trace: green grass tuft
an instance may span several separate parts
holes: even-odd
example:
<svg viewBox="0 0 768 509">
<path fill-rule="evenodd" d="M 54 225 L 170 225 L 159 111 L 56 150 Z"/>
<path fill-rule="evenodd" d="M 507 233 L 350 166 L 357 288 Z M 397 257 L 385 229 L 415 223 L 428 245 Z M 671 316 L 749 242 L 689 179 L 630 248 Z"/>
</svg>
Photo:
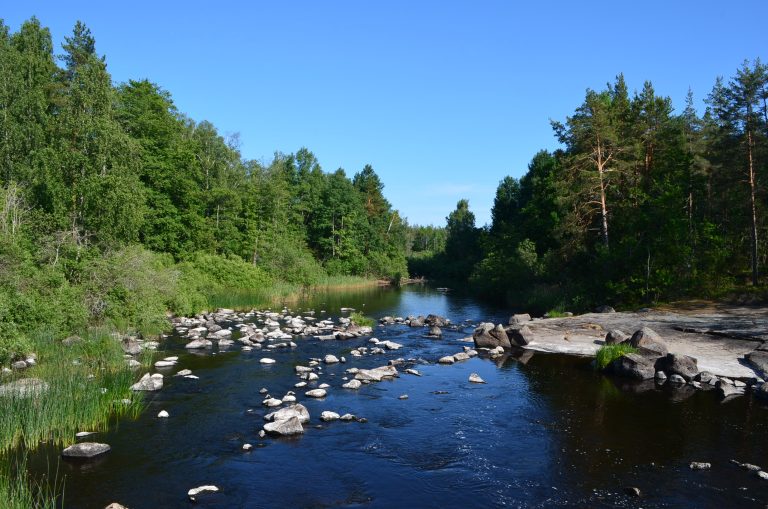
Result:
<svg viewBox="0 0 768 509">
<path fill-rule="evenodd" d="M 598 351 L 596 355 L 596 366 L 598 370 L 603 370 L 613 361 L 623 355 L 630 353 L 636 353 L 637 349 L 626 343 L 610 345 L 603 345 Z"/>
<path fill-rule="evenodd" d="M 359 326 L 363 326 L 372 327 L 375 325 L 375 321 L 371 318 L 365 316 L 362 312 L 357 311 L 350 314 L 350 320 L 355 324 Z"/>
</svg>

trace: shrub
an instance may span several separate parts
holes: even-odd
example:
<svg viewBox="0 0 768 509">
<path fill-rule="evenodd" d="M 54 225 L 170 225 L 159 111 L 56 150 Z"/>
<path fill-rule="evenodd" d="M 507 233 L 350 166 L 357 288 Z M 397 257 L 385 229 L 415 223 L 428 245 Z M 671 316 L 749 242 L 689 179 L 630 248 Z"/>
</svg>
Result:
<svg viewBox="0 0 768 509">
<path fill-rule="evenodd" d="M 370 327 L 374 326 L 375 322 L 374 320 L 366 316 L 361 312 L 356 311 L 350 314 L 350 320 L 355 324 L 359 326 L 366 326 Z"/>
<path fill-rule="evenodd" d="M 30 341 L 23 335 L 19 331 L 16 325 L 12 323 L 1 322 L 0 325 L 0 365 L 4 365 L 14 361 L 22 359 L 33 350 Z"/>
<path fill-rule="evenodd" d="M 637 349 L 626 343 L 619 344 L 602 346 L 598 351 L 596 355 L 596 367 L 599 371 L 605 369 L 611 362 L 625 354 L 632 353 L 636 353 Z"/>
</svg>

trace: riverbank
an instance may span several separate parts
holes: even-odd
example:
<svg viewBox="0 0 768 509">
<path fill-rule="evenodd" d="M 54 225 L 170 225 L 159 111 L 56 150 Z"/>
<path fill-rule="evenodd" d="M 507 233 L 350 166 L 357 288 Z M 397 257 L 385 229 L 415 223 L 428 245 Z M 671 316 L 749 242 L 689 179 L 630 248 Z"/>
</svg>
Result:
<svg viewBox="0 0 768 509">
<path fill-rule="evenodd" d="M 629 335 L 643 327 L 651 328 L 659 334 L 671 353 L 690 356 L 697 359 L 699 369 L 718 376 L 734 378 L 760 378 L 766 375 L 757 366 L 749 362 L 746 356 L 763 348 L 768 340 L 768 308 L 763 308 L 719 304 L 714 306 L 682 308 L 650 309 L 637 312 L 591 313 L 576 316 L 535 320 L 526 323 L 534 337 L 524 348 L 536 351 L 592 356 L 605 344 L 605 337 L 609 330 L 620 330 Z"/>
</svg>

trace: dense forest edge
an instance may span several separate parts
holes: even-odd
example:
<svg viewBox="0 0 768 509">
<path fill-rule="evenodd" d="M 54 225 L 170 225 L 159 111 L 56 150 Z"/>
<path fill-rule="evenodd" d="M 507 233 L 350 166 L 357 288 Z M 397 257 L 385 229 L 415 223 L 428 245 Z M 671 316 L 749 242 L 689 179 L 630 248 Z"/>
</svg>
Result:
<svg viewBox="0 0 768 509">
<path fill-rule="evenodd" d="M 538 313 L 587 310 L 603 304 L 626 307 L 690 298 L 738 299 L 742 302 L 766 301 L 766 292 L 761 286 L 763 268 L 766 264 L 766 189 L 768 150 L 768 67 L 758 60 L 744 62 L 731 79 L 718 78 L 707 98 L 704 116 L 698 116 L 690 89 L 683 109 L 676 115 L 670 98 L 657 95 L 650 81 L 631 96 L 621 74 L 602 91 L 587 90 L 583 103 L 563 121 L 550 122 L 562 149 L 536 152 L 522 178 L 505 177 L 497 187 L 490 226 L 478 228 L 468 202 L 462 199 L 448 217 L 443 249 L 421 251 L 409 259 L 410 273 L 440 280 L 465 282 L 474 294 Z"/>
</svg>

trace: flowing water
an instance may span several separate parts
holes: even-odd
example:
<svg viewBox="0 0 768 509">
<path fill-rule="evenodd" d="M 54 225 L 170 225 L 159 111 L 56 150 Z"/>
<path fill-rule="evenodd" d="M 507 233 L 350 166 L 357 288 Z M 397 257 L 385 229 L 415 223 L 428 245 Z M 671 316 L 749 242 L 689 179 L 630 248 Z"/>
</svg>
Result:
<svg viewBox="0 0 768 509">
<path fill-rule="evenodd" d="M 130 508 L 319 508 L 332 507 L 399 508 L 422 507 L 661 507 L 764 508 L 768 502 L 768 482 L 728 462 L 732 459 L 768 467 L 768 406 L 745 396 L 722 405 L 713 393 L 627 382 L 594 373 L 588 359 L 519 351 L 496 361 L 481 357 L 448 366 L 435 364 L 439 357 L 460 351 L 473 327 L 467 320 L 505 322 L 509 311 L 490 308 L 472 300 L 417 287 L 319 295 L 292 308 L 317 310 L 317 316 L 339 316 L 342 305 L 363 310 L 369 317 L 437 313 L 466 328 L 445 331 L 441 341 L 423 337 L 425 330 L 398 325 L 375 328 L 374 336 L 404 344 L 401 350 L 356 359 L 348 355 L 350 349 L 367 344 L 368 338 L 343 341 L 296 340 L 298 349 L 242 352 L 237 347 L 225 352 L 192 353 L 184 350 L 184 339 L 170 337 L 163 346 L 167 354 L 181 357 L 176 370 L 187 368 L 201 378 L 197 381 L 167 376 L 164 390 L 147 396 L 148 410 L 135 421 L 125 420 L 94 440 L 111 444 L 113 450 L 95 462 L 60 462 L 58 449 L 43 448 L 31 459 L 37 473 L 53 469 L 66 479 L 64 506 L 68 509 L 100 509 L 115 500 Z M 303 435 L 292 439 L 258 438 L 264 414 L 262 386 L 279 399 L 299 381 L 292 367 L 328 353 L 347 356 L 348 363 L 324 367 L 319 381 L 331 384 L 327 398 L 313 401 L 296 388 L 297 396 L 313 416 Z M 396 357 L 421 359 L 421 377 L 403 374 L 397 380 L 368 385 L 357 391 L 341 388 L 345 368 L 379 366 Z M 319 422 L 323 410 L 366 417 L 367 423 Z M 216 484 L 221 491 L 189 502 L 186 490 L 205 484 Z M 690 461 L 712 462 L 711 471 L 691 471 Z M 476 371 L 488 384 L 469 384 L 468 375 Z M 625 493 L 627 486 L 641 489 L 639 499 Z M 278 362 L 267 367 L 258 361 L 267 355 Z M 163 408 L 171 414 L 167 420 L 155 417 Z M 255 445 L 249 453 L 242 450 L 244 442 Z"/>
</svg>

